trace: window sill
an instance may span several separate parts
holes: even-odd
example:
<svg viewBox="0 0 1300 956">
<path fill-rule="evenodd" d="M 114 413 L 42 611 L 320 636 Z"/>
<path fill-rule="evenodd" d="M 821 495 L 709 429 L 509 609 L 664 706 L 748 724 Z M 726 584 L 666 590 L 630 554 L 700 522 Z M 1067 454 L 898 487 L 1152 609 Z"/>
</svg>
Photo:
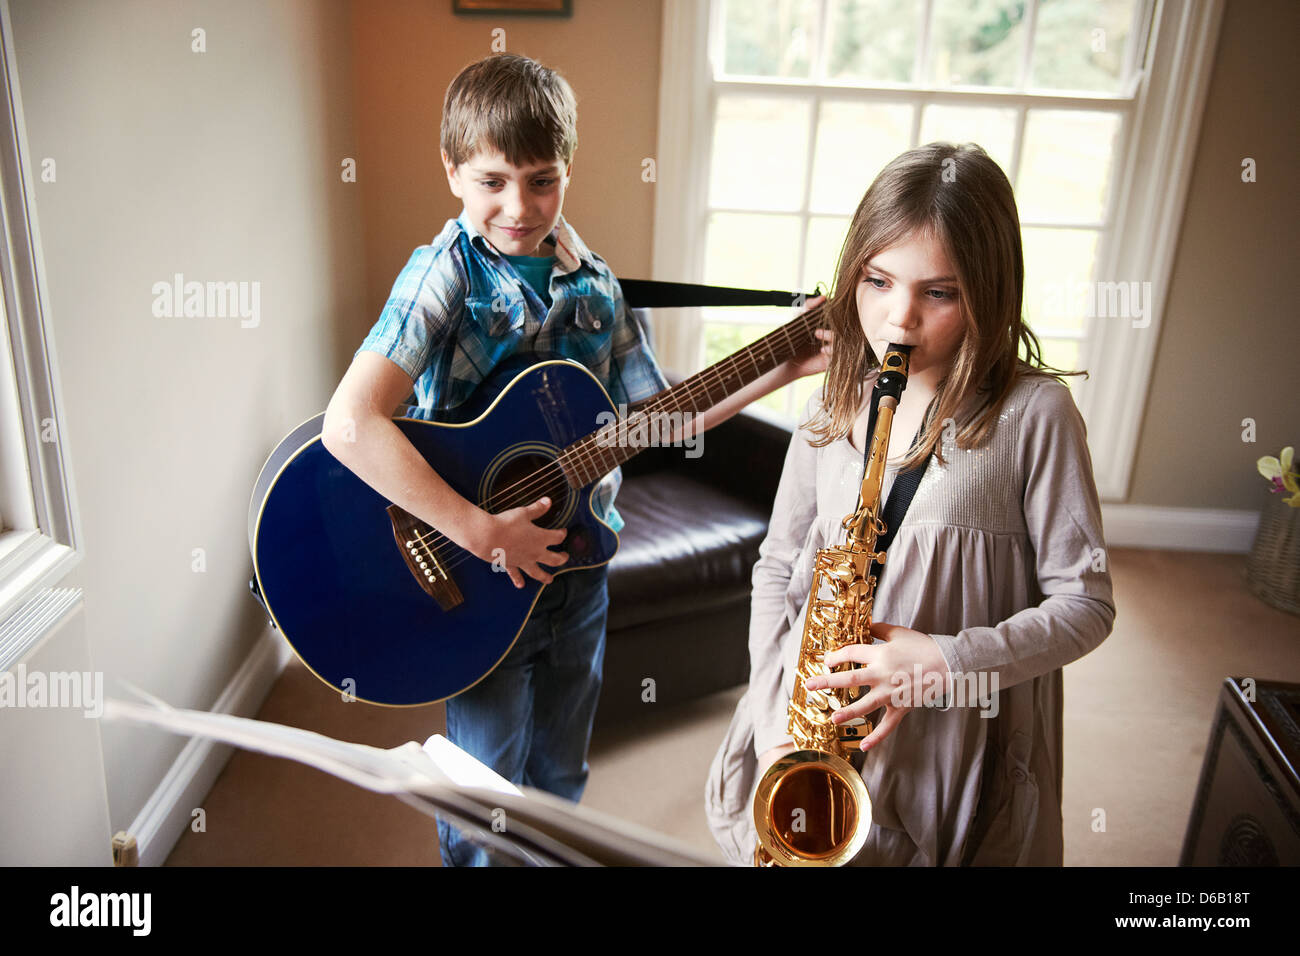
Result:
<svg viewBox="0 0 1300 956">
<path fill-rule="evenodd" d="M 0 634 L 6 629 L 11 614 L 40 589 L 54 586 L 77 564 L 81 556 L 76 550 L 36 531 L 0 531 Z M 29 651 L 29 646 L 5 646 L 0 643 L 0 671 Z"/>
</svg>

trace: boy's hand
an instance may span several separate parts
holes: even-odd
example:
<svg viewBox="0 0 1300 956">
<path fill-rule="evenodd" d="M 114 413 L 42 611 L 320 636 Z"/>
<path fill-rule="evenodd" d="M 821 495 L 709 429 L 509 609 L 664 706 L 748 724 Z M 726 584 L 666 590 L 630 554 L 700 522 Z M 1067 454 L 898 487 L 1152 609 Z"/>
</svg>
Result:
<svg viewBox="0 0 1300 956">
<path fill-rule="evenodd" d="M 487 514 L 488 521 L 486 529 L 478 535 L 479 546 L 473 553 L 497 567 L 503 566 L 517 589 L 524 586 L 524 574 L 544 584 L 548 584 L 554 579 L 547 567 L 559 567 L 568 560 L 568 553 L 549 549 L 565 540 L 566 529 L 545 529 L 534 523 L 546 513 L 550 505 L 550 498 L 544 497 L 533 503 L 495 514 Z"/>
<path fill-rule="evenodd" d="M 790 381 L 806 376 L 825 372 L 829 364 L 834 336 L 830 329 L 817 329 L 814 334 L 821 344 L 820 348 L 815 351 L 788 359 L 784 364 Z M 804 311 L 825 302 L 825 296 L 818 296 L 807 301 Z"/>
</svg>

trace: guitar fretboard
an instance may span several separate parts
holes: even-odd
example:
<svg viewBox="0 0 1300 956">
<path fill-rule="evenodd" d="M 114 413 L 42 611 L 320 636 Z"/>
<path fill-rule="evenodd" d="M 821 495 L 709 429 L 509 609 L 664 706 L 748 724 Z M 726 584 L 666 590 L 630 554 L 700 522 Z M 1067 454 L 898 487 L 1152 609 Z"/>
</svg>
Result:
<svg viewBox="0 0 1300 956">
<path fill-rule="evenodd" d="M 817 343 L 814 334 L 823 312 L 820 306 L 804 313 L 712 366 L 661 392 L 639 409 L 653 423 L 682 415 L 697 416 L 794 356 L 810 352 Z M 596 481 L 641 451 L 642 447 L 616 441 L 619 422 L 598 430 L 567 447 L 557 459 L 572 485 L 581 487 Z"/>
</svg>

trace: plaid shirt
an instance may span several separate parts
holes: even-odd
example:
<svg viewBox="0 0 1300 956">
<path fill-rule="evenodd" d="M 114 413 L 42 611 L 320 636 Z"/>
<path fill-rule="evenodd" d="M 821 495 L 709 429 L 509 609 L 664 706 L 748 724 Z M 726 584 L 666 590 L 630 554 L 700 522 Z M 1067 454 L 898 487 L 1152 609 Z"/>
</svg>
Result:
<svg viewBox="0 0 1300 956">
<path fill-rule="evenodd" d="M 463 403 L 498 364 L 521 353 L 551 353 L 576 360 L 588 368 L 603 385 L 615 405 L 636 403 L 668 387 L 650 350 L 642 324 L 627 307 L 616 279 L 602 259 L 592 253 L 562 217 L 551 234 L 557 258 L 550 279 L 550 308 L 504 257 L 462 216 L 449 222 L 431 244 L 417 248 L 397 279 L 379 319 L 357 351 L 374 351 L 390 359 L 413 378 L 417 405 L 430 410 L 451 409 Z M 618 468 L 598 488 L 594 505 L 616 532 L 624 526 L 612 503 L 622 480 Z"/>
</svg>

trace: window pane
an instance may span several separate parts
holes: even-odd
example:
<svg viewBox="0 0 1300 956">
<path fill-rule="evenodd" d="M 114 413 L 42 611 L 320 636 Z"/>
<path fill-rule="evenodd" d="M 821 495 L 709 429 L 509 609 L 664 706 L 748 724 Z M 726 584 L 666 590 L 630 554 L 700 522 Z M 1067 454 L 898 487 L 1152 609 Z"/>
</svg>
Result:
<svg viewBox="0 0 1300 956">
<path fill-rule="evenodd" d="M 787 386 L 770 393 L 757 401 L 758 404 L 767 408 L 788 420 L 790 416 L 789 403 L 791 386 Z"/>
<path fill-rule="evenodd" d="M 915 0 L 831 0 L 829 7 L 829 24 L 828 75 L 835 79 L 863 82 L 908 83 L 912 82 L 919 23 L 920 10 Z"/>
<path fill-rule="evenodd" d="M 1009 180 L 1013 179 L 1010 167 L 1015 133 L 1016 113 L 1012 108 L 984 108 L 940 105 L 929 105 L 923 111 L 920 138 L 921 144 L 942 141 L 958 144 L 970 142 L 980 145 L 1007 175 Z"/>
<path fill-rule="evenodd" d="M 802 207 L 806 171 L 807 141 L 811 104 L 788 98 L 724 95 L 718 97 L 713 138 L 709 202 L 714 207 L 796 210 Z"/>
<path fill-rule="evenodd" d="M 1085 331 L 1085 296 L 1092 283 L 1098 233 L 1091 230 L 1038 229 L 1027 228 L 1022 231 L 1025 261 L 1025 285 L 1024 314 L 1035 332 L 1066 331 Z"/>
<path fill-rule="evenodd" d="M 913 107 L 909 105 L 823 101 L 819 117 L 810 202 L 812 211 L 853 213 L 873 179 L 886 164 L 910 146 Z"/>
<path fill-rule="evenodd" d="M 825 373 L 818 375 L 806 376 L 797 380 L 781 391 L 788 390 L 792 392 L 793 405 L 792 412 L 795 419 L 794 424 L 801 425 L 813 416 L 806 415 L 804 410 L 807 403 L 812 394 L 824 385 L 825 379 Z"/>
<path fill-rule="evenodd" d="M 1081 371 L 1078 367 L 1079 347 L 1080 343 L 1076 340 L 1058 339 L 1040 339 L 1043 361 L 1049 366 L 1065 371 Z M 1064 378 L 1065 383 L 1077 394 L 1079 383 L 1083 381 L 1083 376 L 1072 376 Z"/>
<path fill-rule="evenodd" d="M 809 77 L 812 53 L 812 42 L 815 32 L 816 3 L 812 0 L 725 0 L 725 47 L 723 72 L 733 75 L 788 77 Z"/>
<path fill-rule="evenodd" d="M 1119 92 L 1125 78 L 1121 74 L 1136 0 L 1041 0 L 1037 14 L 1030 85 L 1038 89 Z"/>
<path fill-rule="evenodd" d="M 1105 211 L 1105 202 L 1120 119 L 1119 114 L 1065 110 L 1030 110 L 1026 123 L 1022 162 L 1017 184 L 1017 204 L 1024 219 L 1056 221 L 1100 221 Z"/>
<path fill-rule="evenodd" d="M 791 289 L 796 280 L 800 234 L 799 216 L 778 215 L 716 213 L 710 216 L 705 251 L 704 283 L 759 289 Z"/>
<path fill-rule="evenodd" d="M 772 325 L 724 323 L 704 323 L 705 354 L 703 367 L 709 367 L 744 348 L 772 330 Z"/>
<path fill-rule="evenodd" d="M 931 45 L 929 79 L 936 85 L 963 85 L 1013 87 L 1017 85 L 1024 39 L 1024 0 L 935 0 Z"/>
<path fill-rule="evenodd" d="M 805 264 L 802 291 L 812 292 L 820 281 L 826 289 L 833 288 L 839 257 L 850 220 L 839 217 L 811 217 L 808 226 Z"/>
<path fill-rule="evenodd" d="M 15 357 L 10 341 L 3 296 L 0 294 L 0 339 L 6 346 L 5 356 L 0 356 L 0 418 L 4 426 L 0 431 L 0 531 L 41 531 L 36 511 L 19 392 L 15 370 Z M 8 547 L 13 547 L 17 542 L 10 539 Z M 6 548 L 0 545 L 0 552 Z"/>
</svg>

